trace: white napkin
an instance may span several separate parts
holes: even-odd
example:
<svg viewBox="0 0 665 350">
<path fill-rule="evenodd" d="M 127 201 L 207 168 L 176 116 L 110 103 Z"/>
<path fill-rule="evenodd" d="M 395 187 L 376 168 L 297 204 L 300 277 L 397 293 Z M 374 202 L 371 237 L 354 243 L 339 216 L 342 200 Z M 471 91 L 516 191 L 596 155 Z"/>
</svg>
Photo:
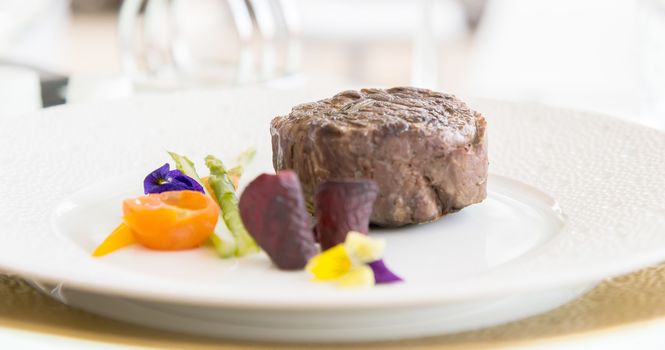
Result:
<svg viewBox="0 0 665 350">
<path fill-rule="evenodd" d="M 29 69 L 5 65 L 0 65 L 0 118 L 11 115 L 25 114 L 42 108 L 41 93 L 39 78 L 37 73 Z"/>
<path fill-rule="evenodd" d="M 109 100 L 128 97 L 134 95 L 134 89 L 131 80 L 127 77 L 122 76 L 106 75 L 74 74 L 69 78 L 69 82 L 67 90 L 67 103 L 74 103 Z"/>
</svg>

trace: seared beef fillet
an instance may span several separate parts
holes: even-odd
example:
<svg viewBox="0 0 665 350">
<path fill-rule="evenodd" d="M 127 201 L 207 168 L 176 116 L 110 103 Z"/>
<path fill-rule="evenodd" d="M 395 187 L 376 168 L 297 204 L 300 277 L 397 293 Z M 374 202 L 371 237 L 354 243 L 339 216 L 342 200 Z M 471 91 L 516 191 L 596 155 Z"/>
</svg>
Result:
<svg viewBox="0 0 665 350">
<path fill-rule="evenodd" d="M 274 170 L 293 169 L 299 176 L 306 199 L 311 209 L 313 191 L 318 183 L 328 179 L 365 178 L 373 179 L 379 185 L 379 194 L 374 205 L 371 222 L 383 226 L 398 226 L 407 224 L 428 222 L 472 204 L 480 202 L 485 199 L 488 163 L 487 156 L 486 121 L 481 114 L 472 110 L 455 96 L 418 88 L 400 87 L 388 89 L 369 89 L 342 92 L 331 98 L 295 106 L 289 115 L 274 118 L 271 123 Z"/>
</svg>

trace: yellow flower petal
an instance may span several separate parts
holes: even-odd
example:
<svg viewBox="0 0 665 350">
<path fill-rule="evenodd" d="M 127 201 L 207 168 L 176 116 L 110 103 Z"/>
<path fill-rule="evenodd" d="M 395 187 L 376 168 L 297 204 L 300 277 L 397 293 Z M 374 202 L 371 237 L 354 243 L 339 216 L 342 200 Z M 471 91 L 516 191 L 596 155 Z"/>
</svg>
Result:
<svg viewBox="0 0 665 350">
<path fill-rule="evenodd" d="M 381 239 L 373 239 L 364 234 L 354 231 L 350 231 L 347 235 L 344 244 L 349 256 L 361 263 L 369 263 L 381 259 L 385 248 L 385 241 Z"/>
<path fill-rule="evenodd" d="M 122 223 L 112 231 L 112 232 L 95 250 L 92 254 L 95 257 L 100 257 L 132 244 L 137 243 L 131 231 L 127 225 Z"/>
<path fill-rule="evenodd" d="M 315 280 L 322 281 L 334 280 L 342 276 L 348 272 L 351 267 L 351 260 L 343 245 L 340 244 L 321 253 L 311 258 L 306 267 L 306 270 L 313 274 Z"/>
<path fill-rule="evenodd" d="M 356 288 L 369 287 L 375 284 L 373 270 L 369 267 L 364 265 L 362 266 L 357 266 L 352 268 L 345 274 L 338 279 L 338 285 L 343 288 Z"/>
</svg>

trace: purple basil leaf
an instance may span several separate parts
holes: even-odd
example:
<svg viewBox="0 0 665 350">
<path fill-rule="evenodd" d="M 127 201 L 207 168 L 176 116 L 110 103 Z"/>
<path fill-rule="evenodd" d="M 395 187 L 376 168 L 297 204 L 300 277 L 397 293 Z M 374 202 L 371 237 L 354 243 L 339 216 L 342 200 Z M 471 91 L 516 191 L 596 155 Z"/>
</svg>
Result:
<svg viewBox="0 0 665 350">
<path fill-rule="evenodd" d="M 377 284 L 390 283 L 395 282 L 404 281 L 387 268 L 382 258 L 381 260 L 377 260 L 368 264 L 368 265 L 373 271 L 376 285 Z"/>
<path fill-rule="evenodd" d="M 170 170 L 170 165 L 167 163 L 150 173 L 144 180 L 144 190 L 145 194 L 158 193 L 173 191 L 191 190 L 193 191 L 204 192 L 203 187 L 195 180 L 183 174 L 178 170 Z"/>
</svg>

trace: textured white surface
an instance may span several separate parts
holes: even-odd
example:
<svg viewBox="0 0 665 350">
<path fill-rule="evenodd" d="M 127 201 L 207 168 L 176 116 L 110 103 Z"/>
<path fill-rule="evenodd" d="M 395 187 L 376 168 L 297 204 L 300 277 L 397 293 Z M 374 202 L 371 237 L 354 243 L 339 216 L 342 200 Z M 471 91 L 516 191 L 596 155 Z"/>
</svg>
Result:
<svg viewBox="0 0 665 350">
<path fill-rule="evenodd" d="M 82 188 L 124 172 L 147 172 L 162 158 L 165 147 L 200 158 L 207 152 L 235 155 L 243 146 L 229 143 L 226 136 L 260 144 L 269 142 L 267 122 L 273 115 L 286 112 L 291 105 L 328 95 L 331 91 L 283 92 L 260 90 L 243 90 L 174 95 L 52 109 L 25 117 L 0 120 L 0 160 L 3 165 L 0 181 L 5 189 L 0 211 L 0 267 L 89 290 L 190 303 L 224 305 L 224 289 L 196 288 L 159 279 L 146 281 L 144 276 L 128 274 L 109 265 L 91 259 L 72 244 L 51 234 L 48 219 L 55 206 L 67 196 Z M 528 183 L 556 198 L 567 215 L 567 224 L 553 240 L 528 254 L 486 274 L 396 295 L 387 288 L 359 294 L 357 299 L 371 302 L 373 306 L 459 300 L 576 284 L 633 270 L 665 259 L 665 181 L 662 176 L 665 171 L 665 136 L 659 132 L 595 115 L 533 106 L 523 106 L 487 101 L 469 101 L 470 106 L 486 114 L 489 126 L 491 171 Z"/>
</svg>

